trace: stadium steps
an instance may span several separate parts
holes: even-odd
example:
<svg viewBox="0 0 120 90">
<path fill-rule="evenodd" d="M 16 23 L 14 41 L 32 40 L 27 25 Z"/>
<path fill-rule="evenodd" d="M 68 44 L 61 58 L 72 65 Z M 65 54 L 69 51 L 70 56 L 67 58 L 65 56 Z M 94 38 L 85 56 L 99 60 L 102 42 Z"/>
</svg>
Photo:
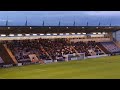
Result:
<svg viewBox="0 0 120 90">
<path fill-rule="evenodd" d="M 72 46 L 71 45 L 71 49 L 72 49 L 77 53 L 75 54 L 79 55 L 78 51 Z"/>
<path fill-rule="evenodd" d="M 8 48 L 6 44 L 3 45 L 10 56 L 15 64 L 19 64 L 18 63 L 15 57 L 12 53 L 10 49 Z"/>
<path fill-rule="evenodd" d="M 113 42 L 116 46 L 120 48 L 120 43 L 117 41 L 113 41 Z"/>
<path fill-rule="evenodd" d="M 41 44 L 41 49 L 52 61 L 53 59 L 52 58 L 48 53 L 43 47 Z"/>
<path fill-rule="evenodd" d="M 3 45 L 4 44 L 0 44 L 0 55 L 3 60 L 5 63 L 6 64 L 14 64 L 13 60 L 12 59 L 8 53 Z"/>
<path fill-rule="evenodd" d="M 77 55 L 79 55 L 78 51 L 71 45 L 70 39 L 67 38 L 67 42 L 70 43 L 71 46 L 69 47 L 74 50 Z"/>
<path fill-rule="evenodd" d="M 98 43 L 97 46 L 106 54 L 111 54 L 111 52 L 110 52 L 100 43 Z"/>
<path fill-rule="evenodd" d="M 88 50 L 89 54 L 92 56 L 96 55 L 96 53 L 92 50 Z"/>
<path fill-rule="evenodd" d="M 98 47 L 102 52 L 102 53 L 106 54 L 97 44 L 96 47 Z"/>
</svg>

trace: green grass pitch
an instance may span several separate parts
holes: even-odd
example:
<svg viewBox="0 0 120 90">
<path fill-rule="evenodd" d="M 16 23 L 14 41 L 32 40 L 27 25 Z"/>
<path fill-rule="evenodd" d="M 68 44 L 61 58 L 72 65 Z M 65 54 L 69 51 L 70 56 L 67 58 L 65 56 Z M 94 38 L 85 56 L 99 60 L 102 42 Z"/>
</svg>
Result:
<svg viewBox="0 0 120 90">
<path fill-rule="evenodd" d="M 109 56 L 111 57 L 106 57 L 91 59 L 87 59 L 80 61 L 81 60 L 65 62 L 60 62 L 48 64 L 42 64 L 30 65 L 18 67 L 5 68 L 1 68 L 0 71 L 0 79 L 120 79 L 120 56 Z"/>
</svg>

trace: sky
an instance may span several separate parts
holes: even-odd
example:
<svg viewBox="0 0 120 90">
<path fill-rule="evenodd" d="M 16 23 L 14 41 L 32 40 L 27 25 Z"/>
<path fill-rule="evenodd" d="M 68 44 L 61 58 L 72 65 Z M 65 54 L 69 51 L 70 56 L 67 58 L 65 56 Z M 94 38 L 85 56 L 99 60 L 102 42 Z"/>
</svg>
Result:
<svg viewBox="0 0 120 90">
<path fill-rule="evenodd" d="M 27 18 L 28 25 L 33 26 L 41 26 L 44 20 L 45 26 L 58 26 L 60 20 L 61 26 L 73 26 L 74 21 L 75 21 L 75 25 L 78 26 L 83 26 L 87 24 L 87 21 L 90 26 L 97 26 L 99 23 L 100 21 L 100 25 L 103 26 L 110 25 L 111 22 L 111 25 L 116 26 L 120 26 L 120 11 L 0 11 L 0 25 L 2 25 L 2 26 L 6 24 L 7 16 L 8 18 L 8 23 L 9 21 L 8 25 L 15 26 L 19 25 L 20 26 L 26 25 L 25 24 L 26 20 L 26 16 Z"/>
</svg>

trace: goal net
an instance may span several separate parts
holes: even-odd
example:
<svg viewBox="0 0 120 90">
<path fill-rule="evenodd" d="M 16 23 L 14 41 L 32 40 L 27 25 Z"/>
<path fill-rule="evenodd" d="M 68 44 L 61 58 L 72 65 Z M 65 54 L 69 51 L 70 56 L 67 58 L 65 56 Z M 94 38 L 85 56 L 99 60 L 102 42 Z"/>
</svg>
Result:
<svg viewBox="0 0 120 90">
<path fill-rule="evenodd" d="M 74 53 L 75 54 L 70 54 L 64 55 L 65 59 L 65 61 L 74 60 L 84 60 L 85 58 L 85 53 L 80 53 L 76 54 Z"/>
</svg>

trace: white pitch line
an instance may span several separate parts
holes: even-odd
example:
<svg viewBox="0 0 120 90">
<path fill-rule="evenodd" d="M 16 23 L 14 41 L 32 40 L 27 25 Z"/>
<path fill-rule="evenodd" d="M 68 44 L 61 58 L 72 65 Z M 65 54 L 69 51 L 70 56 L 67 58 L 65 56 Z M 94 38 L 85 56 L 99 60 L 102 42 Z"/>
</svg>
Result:
<svg viewBox="0 0 120 90">
<path fill-rule="evenodd" d="M 48 71 L 46 70 L 36 69 L 34 70 L 41 71 Z"/>
<path fill-rule="evenodd" d="M 0 79 L 5 79 L 7 78 L 0 77 Z"/>
</svg>

